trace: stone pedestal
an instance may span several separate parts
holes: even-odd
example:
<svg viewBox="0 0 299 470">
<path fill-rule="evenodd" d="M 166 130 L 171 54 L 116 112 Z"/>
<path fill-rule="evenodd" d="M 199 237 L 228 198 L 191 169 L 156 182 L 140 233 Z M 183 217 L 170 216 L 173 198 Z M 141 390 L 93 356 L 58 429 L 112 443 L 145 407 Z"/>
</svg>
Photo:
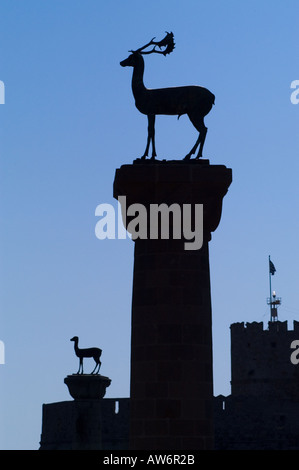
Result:
<svg viewBox="0 0 299 470">
<path fill-rule="evenodd" d="M 220 222 L 223 198 L 232 180 L 231 170 L 221 165 L 210 165 L 208 161 L 195 161 L 187 162 L 148 162 L 125 165 L 116 171 L 114 186 L 114 197 L 126 196 L 126 207 L 136 203 L 143 204 L 149 212 L 151 204 L 179 204 L 182 209 L 184 204 L 191 204 L 192 208 L 197 204 L 203 204 L 203 244 L 200 250 L 186 250 L 183 236 L 179 239 L 135 239 L 135 246 L 132 308 L 130 424 L 130 449 L 163 450 L 213 449 L 213 430 L 212 409 L 213 387 L 212 350 L 212 331 L 210 285 L 208 241 Z"/>
<path fill-rule="evenodd" d="M 106 389 L 112 381 L 107 377 L 99 375 L 80 375 L 74 374 L 66 377 L 64 381 L 68 387 L 70 393 L 74 400 L 48 404 L 43 405 L 42 433 L 41 437 L 40 450 L 98 450 L 102 449 L 102 399 L 105 395 Z"/>
<path fill-rule="evenodd" d="M 64 383 L 67 385 L 70 395 L 76 400 L 98 400 L 102 399 L 105 395 L 106 389 L 111 383 L 111 379 L 107 377 L 98 374 L 96 375 L 86 375 L 72 374 L 74 375 L 69 375 L 64 379 Z"/>
</svg>

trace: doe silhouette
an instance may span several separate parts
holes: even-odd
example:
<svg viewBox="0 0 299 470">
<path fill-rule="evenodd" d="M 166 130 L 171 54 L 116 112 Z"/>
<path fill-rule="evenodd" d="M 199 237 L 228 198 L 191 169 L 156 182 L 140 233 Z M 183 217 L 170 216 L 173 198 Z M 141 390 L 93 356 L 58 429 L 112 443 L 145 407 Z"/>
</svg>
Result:
<svg viewBox="0 0 299 470">
<path fill-rule="evenodd" d="M 96 347 L 80 349 L 78 346 L 79 340 L 78 336 L 74 336 L 74 337 L 70 339 L 70 341 L 74 341 L 74 348 L 76 356 L 79 358 L 79 368 L 77 374 L 83 374 L 83 359 L 86 358 L 93 358 L 96 363 L 95 367 L 91 373 L 91 374 L 98 373 L 101 365 L 100 358 L 102 351 L 100 348 L 96 348 Z"/>
</svg>

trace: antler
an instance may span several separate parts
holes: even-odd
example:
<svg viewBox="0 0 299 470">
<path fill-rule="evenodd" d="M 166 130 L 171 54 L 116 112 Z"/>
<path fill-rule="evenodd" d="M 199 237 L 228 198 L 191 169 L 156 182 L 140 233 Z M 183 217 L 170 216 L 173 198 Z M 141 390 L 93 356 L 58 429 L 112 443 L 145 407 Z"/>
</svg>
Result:
<svg viewBox="0 0 299 470">
<path fill-rule="evenodd" d="M 173 51 L 175 47 L 174 38 L 174 36 L 172 32 L 168 33 L 169 32 L 165 32 L 167 33 L 165 37 L 160 41 L 158 42 L 154 41 L 155 37 L 148 43 L 135 51 L 130 51 L 133 52 L 138 52 L 142 54 L 146 54 L 157 53 L 162 54 L 165 56 Z M 155 45 L 153 49 L 149 51 L 142 51 L 151 45 Z M 162 51 L 155 50 L 157 45 L 160 49 L 164 47 L 166 48 Z"/>
</svg>

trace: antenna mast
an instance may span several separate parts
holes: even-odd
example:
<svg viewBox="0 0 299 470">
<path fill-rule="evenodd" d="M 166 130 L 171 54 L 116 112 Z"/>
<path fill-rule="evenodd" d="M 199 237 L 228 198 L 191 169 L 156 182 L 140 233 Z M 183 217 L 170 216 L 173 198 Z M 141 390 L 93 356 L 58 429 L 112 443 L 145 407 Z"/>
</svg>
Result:
<svg viewBox="0 0 299 470">
<path fill-rule="evenodd" d="M 272 293 L 271 280 L 271 276 L 275 274 L 276 269 L 274 265 L 269 256 L 269 278 L 270 296 L 267 300 L 267 303 L 270 307 L 270 321 L 273 322 L 278 320 L 278 315 L 277 306 L 281 304 L 281 298 L 277 298 L 276 293 L 274 290 Z"/>
</svg>

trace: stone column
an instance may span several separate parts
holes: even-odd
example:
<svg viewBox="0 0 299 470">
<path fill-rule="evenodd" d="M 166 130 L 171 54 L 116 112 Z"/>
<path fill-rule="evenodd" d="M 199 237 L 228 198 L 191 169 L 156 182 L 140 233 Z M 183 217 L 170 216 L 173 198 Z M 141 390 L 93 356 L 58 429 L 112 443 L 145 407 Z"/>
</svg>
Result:
<svg viewBox="0 0 299 470">
<path fill-rule="evenodd" d="M 150 213 L 150 204 L 179 204 L 182 209 L 184 204 L 191 204 L 192 208 L 197 204 L 203 204 L 203 243 L 200 250 L 186 250 L 185 239 L 135 239 L 135 246 L 132 308 L 130 422 L 130 449 L 166 450 L 213 449 L 213 427 L 212 410 L 213 388 L 211 303 L 208 243 L 221 218 L 222 200 L 232 180 L 232 171 L 221 165 L 210 165 L 207 159 L 187 162 L 180 161 L 151 163 L 150 161 L 125 165 L 116 170 L 114 185 L 114 197 L 126 196 L 126 206 L 136 203 L 143 204 Z M 148 234 L 150 229 L 150 220 L 148 220 Z M 128 227 L 129 218 L 125 222 Z"/>
<path fill-rule="evenodd" d="M 73 374 L 66 377 L 64 381 L 68 388 L 70 394 L 74 400 L 70 401 L 59 402 L 43 405 L 42 432 L 40 446 L 40 450 L 102 450 L 102 400 L 106 392 L 106 388 L 110 386 L 111 379 L 100 374 L 90 375 L 83 375 Z"/>
</svg>

